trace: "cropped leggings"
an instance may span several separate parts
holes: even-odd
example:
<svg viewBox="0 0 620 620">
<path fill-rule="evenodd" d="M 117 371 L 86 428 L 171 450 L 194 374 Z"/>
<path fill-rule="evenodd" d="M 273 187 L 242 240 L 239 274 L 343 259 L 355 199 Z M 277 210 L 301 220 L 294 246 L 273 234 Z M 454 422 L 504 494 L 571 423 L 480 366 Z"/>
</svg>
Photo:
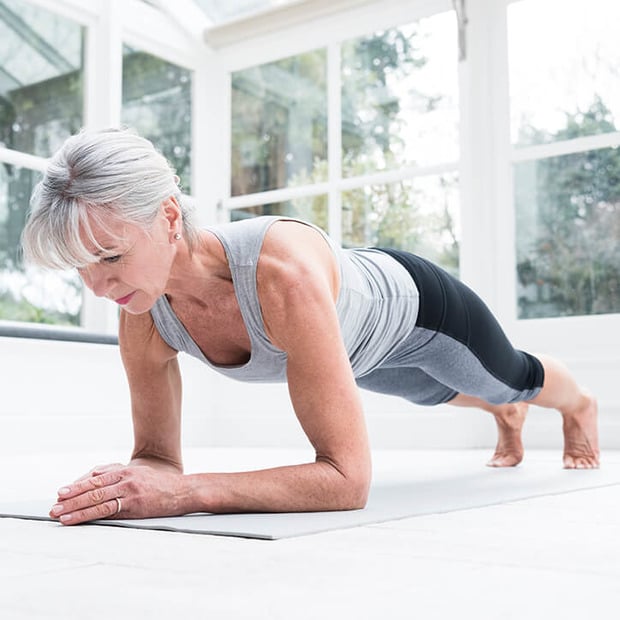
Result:
<svg viewBox="0 0 620 620">
<path fill-rule="evenodd" d="M 531 400 L 541 391 L 544 379 L 544 370 L 540 361 L 528 353 L 514 349 L 497 321 L 483 301 L 467 286 L 431 262 L 410 253 L 394 250 L 380 249 L 396 260 L 409 272 L 419 290 L 420 304 L 415 327 L 410 334 L 380 366 L 369 373 L 356 379 L 360 387 L 373 391 L 403 397 L 412 402 L 423 405 L 434 405 L 450 401 L 460 393 L 476 397 L 493 404 Z"/>
</svg>

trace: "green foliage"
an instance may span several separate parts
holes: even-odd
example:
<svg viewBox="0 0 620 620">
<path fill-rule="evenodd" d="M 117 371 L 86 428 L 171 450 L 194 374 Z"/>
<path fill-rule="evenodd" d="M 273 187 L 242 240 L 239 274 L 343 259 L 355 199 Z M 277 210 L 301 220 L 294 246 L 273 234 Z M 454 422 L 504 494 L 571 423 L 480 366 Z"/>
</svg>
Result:
<svg viewBox="0 0 620 620">
<path fill-rule="evenodd" d="M 620 312 L 620 149 L 606 148 L 519 164 L 515 170 L 518 242 L 517 274 L 523 290 L 519 300 L 520 317 L 524 318 L 609 313 Z M 597 96 L 588 110 L 567 116 L 566 126 L 554 135 L 553 140 L 563 140 L 616 130 L 609 110 Z"/>
<path fill-rule="evenodd" d="M 191 71 L 175 65 L 150 54 L 132 49 L 126 46 L 124 50 L 123 63 L 123 97 L 122 122 L 153 142 L 158 150 L 166 157 L 180 178 L 183 192 L 191 193 Z"/>
<path fill-rule="evenodd" d="M 7 320 L 43 324 L 63 325 L 70 326 L 79 326 L 79 315 L 73 315 L 35 306 L 23 298 L 16 300 L 12 295 L 5 293 L 0 293 L 0 320 Z"/>
<path fill-rule="evenodd" d="M 397 168 L 401 163 L 398 154 L 404 147 L 400 122 L 401 102 L 398 93 L 392 91 L 391 84 L 398 83 L 427 65 L 428 59 L 421 53 L 420 34 L 415 27 L 407 27 L 380 32 L 349 42 L 342 46 L 343 85 L 342 98 L 342 117 L 343 169 L 347 177 L 354 177 L 379 170 Z M 351 246 L 372 245 L 410 250 L 434 260 L 454 273 L 458 272 L 459 249 L 454 221 L 447 195 L 457 182 L 452 174 L 441 177 L 399 182 L 345 193 L 343 197 L 343 227 L 345 244 Z M 415 91 L 407 94 L 417 100 L 419 114 L 433 110 L 442 98 Z"/>
<path fill-rule="evenodd" d="M 297 183 L 299 178 L 311 178 L 318 182 L 326 180 L 326 167 L 319 164 L 327 160 L 327 114 L 326 51 L 321 49 L 234 73 L 232 77 L 231 191 L 233 196 L 284 187 Z"/>
<path fill-rule="evenodd" d="M 394 148 L 403 143 L 398 131 L 397 117 L 401 109 L 399 98 L 389 89 L 389 76 L 398 79 L 407 76 L 416 69 L 424 67 L 428 60 L 420 54 L 416 44 L 417 34 L 415 30 L 406 33 L 401 29 L 391 29 L 354 40 L 342 45 L 343 80 L 342 85 L 342 130 L 343 168 L 350 176 L 357 171 L 366 172 L 386 167 L 391 167 L 396 163 L 393 156 Z M 431 107 L 431 98 L 421 95 Z"/>
<path fill-rule="evenodd" d="M 238 195 L 286 186 L 303 186 L 325 181 L 328 177 L 326 105 L 326 58 L 324 49 L 238 72 L 232 76 L 232 194 Z M 424 67 L 428 61 L 420 52 L 420 36 L 415 28 L 409 27 L 380 32 L 342 44 L 342 122 L 343 170 L 348 177 L 399 166 L 397 152 L 403 145 L 399 122 L 401 103 L 392 85 Z M 453 174 L 417 184 L 407 181 L 349 192 L 343 194 L 343 229 L 345 246 L 381 245 L 416 251 L 436 260 L 453 272 L 458 272 L 458 245 L 453 217 L 447 197 L 457 184 Z M 318 196 L 238 210 L 231 215 L 234 219 L 267 214 L 282 214 L 309 220 L 327 229 L 326 196 Z M 416 91 L 414 95 L 422 110 L 432 110 L 440 99 Z"/>
<path fill-rule="evenodd" d="M 453 274 L 458 275 L 459 255 L 459 245 L 449 196 L 457 191 L 457 175 L 444 175 L 437 178 L 419 179 L 347 192 L 343 197 L 343 228 L 346 232 L 345 244 L 351 247 L 368 246 L 388 247 L 412 251 L 438 263 Z"/>
</svg>

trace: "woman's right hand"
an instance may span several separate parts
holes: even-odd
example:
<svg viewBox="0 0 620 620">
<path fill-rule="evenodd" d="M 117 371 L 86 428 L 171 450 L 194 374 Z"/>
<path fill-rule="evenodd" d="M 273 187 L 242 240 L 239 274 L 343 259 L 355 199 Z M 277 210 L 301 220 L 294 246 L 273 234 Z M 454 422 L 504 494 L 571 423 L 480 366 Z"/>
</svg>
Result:
<svg viewBox="0 0 620 620">
<path fill-rule="evenodd" d="M 136 457 L 128 464 L 115 463 L 103 465 L 98 465 L 69 485 L 62 487 L 58 492 L 57 503 L 50 509 L 50 516 L 67 525 L 71 525 L 102 518 L 140 518 L 184 514 L 185 510 L 179 503 L 178 499 L 186 495 L 179 491 L 185 479 L 180 465 L 162 459 L 149 457 Z"/>
</svg>

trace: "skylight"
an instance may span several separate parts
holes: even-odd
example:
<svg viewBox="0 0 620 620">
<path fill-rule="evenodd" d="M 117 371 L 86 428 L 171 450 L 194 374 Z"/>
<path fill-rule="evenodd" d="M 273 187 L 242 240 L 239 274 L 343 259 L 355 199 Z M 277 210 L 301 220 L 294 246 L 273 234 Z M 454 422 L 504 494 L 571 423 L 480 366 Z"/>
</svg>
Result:
<svg viewBox="0 0 620 620">
<path fill-rule="evenodd" d="M 269 9 L 298 2 L 300 0 L 193 0 L 202 10 L 211 23 L 215 25 L 223 23 L 264 11 Z"/>
</svg>

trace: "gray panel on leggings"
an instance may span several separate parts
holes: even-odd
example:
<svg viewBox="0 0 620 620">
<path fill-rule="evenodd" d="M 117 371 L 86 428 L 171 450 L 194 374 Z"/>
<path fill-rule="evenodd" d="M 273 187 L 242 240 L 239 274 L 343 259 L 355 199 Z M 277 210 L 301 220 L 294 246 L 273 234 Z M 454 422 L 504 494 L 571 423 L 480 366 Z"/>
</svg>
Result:
<svg viewBox="0 0 620 620">
<path fill-rule="evenodd" d="M 525 390 L 514 389 L 495 377 L 465 345 L 445 334 L 418 327 L 385 364 L 356 381 L 360 387 L 381 393 L 397 395 L 417 404 L 426 405 L 438 404 L 449 400 L 459 393 L 466 394 L 480 398 L 490 403 L 506 403 L 532 399 L 540 392 L 540 388 Z"/>
</svg>

